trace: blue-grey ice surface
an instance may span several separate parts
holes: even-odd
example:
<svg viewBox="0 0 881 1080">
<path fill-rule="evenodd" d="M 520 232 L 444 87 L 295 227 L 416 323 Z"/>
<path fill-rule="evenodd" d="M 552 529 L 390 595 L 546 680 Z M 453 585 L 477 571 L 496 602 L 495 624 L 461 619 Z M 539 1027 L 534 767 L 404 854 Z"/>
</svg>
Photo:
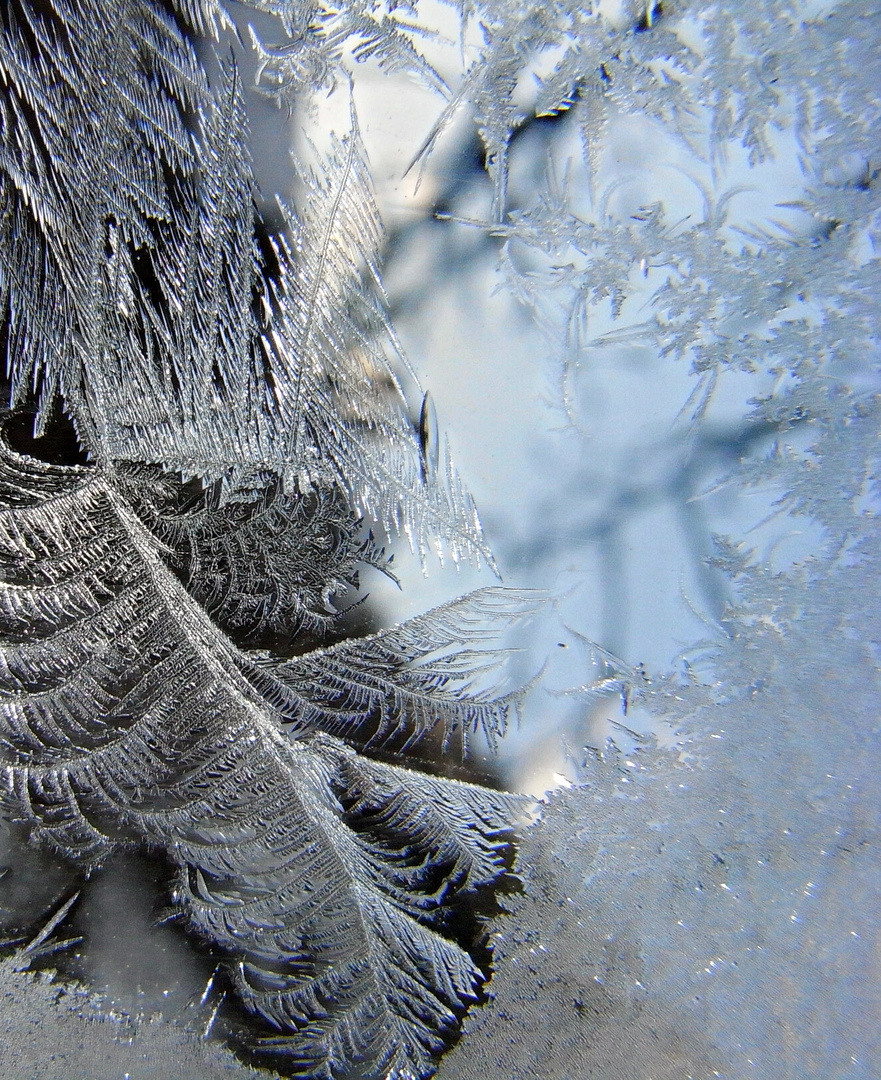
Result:
<svg viewBox="0 0 881 1080">
<path fill-rule="evenodd" d="M 878 485 L 879 98 L 863 74 L 877 64 L 881 24 L 867 5 L 682 5 L 657 22 L 671 37 L 655 47 L 654 79 L 632 61 L 611 67 L 611 84 L 585 76 L 571 105 L 538 122 L 527 119 L 565 64 L 551 45 L 528 52 L 534 78 L 521 77 L 513 96 L 525 119 L 509 154 L 506 211 L 495 228 L 492 184 L 470 161 L 466 124 L 450 127 L 446 159 L 423 183 L 445 184 L 444 221 L 420 224 L 394 187 L 404 239 L 386 273 L 400 331 L 448 426 L 502 569 L 518 582 L 557 590 L 561 598 L 542 634 L 553 655 L 520 731 L 501 750 L 512 781 L 538 792 L 565 777 L 584 786 L 551 797 L 543 823 L 523 840 L 525 894 L 495 926 L 498 964 L 489 1005 L 466 1020 L 466 1036 L 440 1067 L 443 1078 L 492 1077 L 873 1077 L 877 1070 L 881 991 L 872 958 L 878 945 L 879 591 Z M 623 658 L 623 667 L 605 666 L 585 637 Z M 616 674 L 635 689 L 624 716 Z"/>
</svg>

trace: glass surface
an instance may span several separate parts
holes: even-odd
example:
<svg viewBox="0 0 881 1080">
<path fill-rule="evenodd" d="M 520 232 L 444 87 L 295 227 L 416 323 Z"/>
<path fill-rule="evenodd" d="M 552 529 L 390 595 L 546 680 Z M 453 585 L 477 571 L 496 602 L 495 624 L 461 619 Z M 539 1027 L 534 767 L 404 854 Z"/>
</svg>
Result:
<svg viewBox="0 0 881 1080">
<path fill-rule="evenodd" d="M 494 749 L 476 743 L 469 769 L 452 759 L 433 766 L 543 799 L 540 824 L 524 828 L 517 865 L 524 884 L 487 927 L 494 952 L 488 998 L 467 1013 L 463 1037 L 438 1066 L 440 1080 L 694 1077 L 865 1078 L 875 1076 L 881 1015 L 878 975 L 878 587 L 879 101 L 876 82 L 881 21 L 869 3 L 645 4 L 351 6 L 396 39 L 343 34 L 336 79 L 295 88 L 281 104 L 252 88 L 276 85 L 248 47 L 250 23 L 267 45 L 284 41 L 277 2 L 229 6 L 243 39 L 233 46 L 246 91 L 260 204 L 269 214 L 275 194 L 296 199 L 288 153 L 324 154 L 358 122 L 385 234 L 381 275 L 395 332 L 412 368 L 399 373 L 415 414 L 428 391 L 441 434 L 476 505 L 496 567 L 419 558 L 398 535 L 388 537 L 397 582 L 369 567 L 359 581 L 367 599 L 350 614 L 353 633 L 389 626 L 483 585 L 540 590 L 548 599 L 511 634 L 508 685 L 529 685 L 519 720 Z M 217 959 L 168 922 L 166 863 L 139 852 L 119 855 L 85 879 L 56 856 L 28 849 L 23 826 L 6 826 L 0 901 L 11 944 L 2 964 L 8 1080 L 275 1075 L 247 1046 L 251 1030 L 216 971 Z M 30 966 L 24 946 L 75 891 L 78 898 L 52 935 L 83 940 Z M 323 17 L 329 35 L 350 8 Z"/>
</svg>

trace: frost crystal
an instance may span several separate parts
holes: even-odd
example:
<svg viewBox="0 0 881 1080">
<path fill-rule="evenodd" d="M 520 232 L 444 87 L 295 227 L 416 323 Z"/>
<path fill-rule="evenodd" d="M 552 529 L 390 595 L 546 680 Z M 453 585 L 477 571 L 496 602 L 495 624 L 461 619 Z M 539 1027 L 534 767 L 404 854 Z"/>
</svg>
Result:
<svg viewBox="0 0 881 1080">
<path fill-rule="evenodd" d="M 453 926 L 455 913 L 506 874 L 516 798 L 361 758 L 341 740 L 372 747 L 396 738 L 407 747 L 437 727 L 464 746 L 471 731 L 498 734 L 518 699 L 492 690 L 493 635 L 532 602 L 500 591 L 478 593 L 382 634 L 304 653 L 334 621 L 333 597 L 356 584 L 359 563 L 384 564 L 381 550 L 361 530 L 362 516 L 405 535 L 424 558 L 430 538 L 444 554 L 489 559 L 474 508 L 446 454 L 432 453 L 401 388 L 402 366 L 379 277 L 380 230 L 356 120 L 323 158 L 299 167 L 298 207 L 281 205 L 273 225 L 257 210 L 241 75 L 230 57 L 205 65 L 206 38 L 230 30 L 221 5 L 126 0 L 122 3 L 13 0 L 0 15 L 0 191 L 0 282 L 10 394 L 0 448 L 0 685 L 4 774 L 10 811 L 53 849 L 91 869 L 126 843 L 162 850 L 178 869 L 173 901 L 188 927 L 223 955 L 240 1001 L 279 1033 L 263 1044 L 295 1075 L 427 1077 L 484 979 Z M 57 463 L 34 456 L 61 425 L 60 413 L 73 422 L 84 463 Z M 286 634 L 288 658 L 243 649 Z"/>
</svg>

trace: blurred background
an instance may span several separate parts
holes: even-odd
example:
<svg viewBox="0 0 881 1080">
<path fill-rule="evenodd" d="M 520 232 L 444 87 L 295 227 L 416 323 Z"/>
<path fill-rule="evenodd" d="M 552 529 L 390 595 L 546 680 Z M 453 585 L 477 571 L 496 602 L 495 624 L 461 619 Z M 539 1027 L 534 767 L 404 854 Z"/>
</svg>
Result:
<svg viewBox="0 0 881 1080">
<path fill-rule="evenodd" d="M 761 160 L 734 139 L 716 155 L 704 154 L 709 116 L 697 116 L 690 137 L 656 117 L 604 102 L 602 141 L 586 149 L 586 115 L 597 103 L 588 93 L 553 114 L 537 115 L 547 57 L 526 51 L 512 97 L 517 109 L 507 160 L 503 211 L 475 109 L 455 101 L 485 45 L 476 18 L 464 27 L 456 9 L 439 3 L 419 4 L 420 50 L 448 88 L 446 95 L 370 58 L 348 64 L 350 84 L 340 83 L 289 117 L 293 144 L 305 124 L 313 141 L 330 130 L 347 130 L 353 101 L 386 230 L 383 272 L 394 326 L 423 390 L 433 399 L 441 432 L 476 503 L 504 584 L 547 592 L 552 601 L 520 636 L 516 678 L 543 677 L 525 704 L 522 725 L 480 764 L 504 786 L 539 794 L 576 777 L 572 756 L 611 737 L 629 747 L 634 732 L 672 741 L 673 733 L 638 708 L 625 712 L 620 688 L 638 672 L 689 671 L 702 657 L 702 643 L 719 641 L 730 581 L 711 564 L 716 534 L 744 539 L 770 565 L 782 568 L 808 556 L 819 541 L 819 528 L 774 512 L 779 490 L 725 482 L 741 459 L 769 454 L 779 433 L 748 417 L 750 400 L 770 394 L 780 377 L 771 367 L 696 373 L 686 351 L 659 347 L 654 302 L 671 271 L 646 259 L 629 273 L 622 235 L 623 282 L 610 280 L 603 297 L 603 268 L 592 264 L 589 245 L 565 243 L 574 222 L 613 234 L 617 223 L 658 218 L 667 234 L 690 233 L 718 213 L 721 230 L 706 233 L 722 259 L 743 247 L 745 237 L 789 238 L 808 234 L 814 223 L 794 205 L 805 191 L 802 150 L 791 128 L 772 131 L 773 144 Z M 363 577 L 375 617 L 383 626 L 414 614 L 495 579 L 488 569 L 422 564 L 393 540 L 399 589 L 378 574 Z M 277 135 L 280 117 L 275 101 L 253 97 L 256 158 L 266 191 L 283 183 L 285 161 Z M 763 324 L 745 298 L 742 318 L 721 331 L 734 343 Z M 609 26 L 621 29 L 634 14 L 624 5 L 607 5 Z M 255 24 L 264 43 L 273 41 L 272 22 Z M 787 439 L 797 447 L 807 436 L 794 424 Z M 254 11 L 241 9 L 242 23 L 254 24 Z M 679 37 L 689 38 L 687 20 L 678 21 Z M 570 230 L 554 230 L 555 211 Z"/>
</svg>

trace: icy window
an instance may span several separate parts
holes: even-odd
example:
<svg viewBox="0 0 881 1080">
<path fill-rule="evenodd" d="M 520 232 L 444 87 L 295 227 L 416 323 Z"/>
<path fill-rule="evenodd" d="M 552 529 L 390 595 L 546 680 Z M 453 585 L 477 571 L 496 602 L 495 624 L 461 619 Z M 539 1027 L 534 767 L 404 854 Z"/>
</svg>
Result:
<svg viewBox="0 0 881 1080">
<path fill-rule="evenodd" d="M 314 4 L 285 0 L 8 0 L 0 16 L 0 283 L 7 384 L 0 459 L 0 683 L 6 816 L 2 865 L 4 1077 L 284 1076 L 449 1080 L 874 1077 L 878 1055 L 879 484 L 880 17 L 869 2 L 360 3 Z M 482 784 L 548 798 L 516 846 L 522 886 L 488 924 L 474 910 L 506 876 L 511 822 L 529 806 Z M 487 1000 L 465 1012 L 492 967 Z"/>
</svg>

